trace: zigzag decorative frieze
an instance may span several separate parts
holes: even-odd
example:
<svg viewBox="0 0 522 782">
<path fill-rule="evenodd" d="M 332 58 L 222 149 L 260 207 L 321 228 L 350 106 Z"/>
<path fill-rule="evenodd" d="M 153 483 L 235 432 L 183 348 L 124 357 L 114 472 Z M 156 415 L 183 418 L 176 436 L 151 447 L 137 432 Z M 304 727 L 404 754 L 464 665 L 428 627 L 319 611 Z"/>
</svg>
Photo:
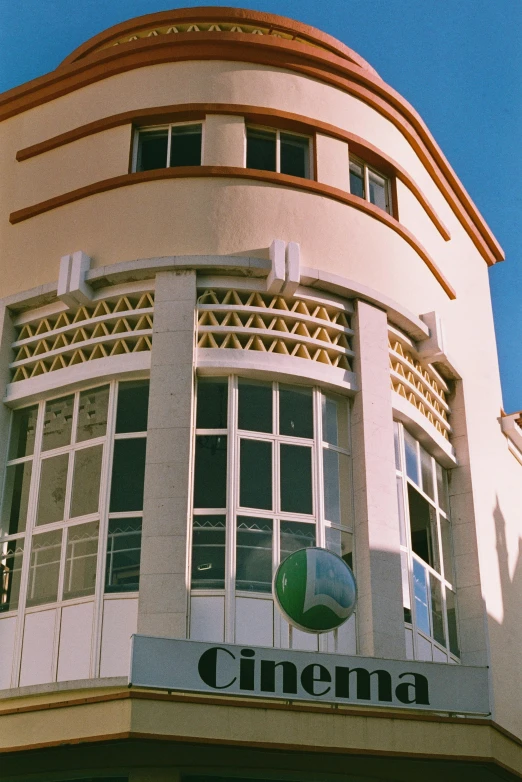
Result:
<svg viewBox="0 0 522 782">
<path fill-rule="evenodd" d="M 319 304 L 301 299 L 267 294 L 239 292 L 235 290 L 206 290 L 198 299 L 198 347 L 203 348 L 252 350 L 298 357 L 351 371 L 350 359 L 354 354 L 349 340 L 353 333 L 350 327 L 348 310 L 330 303 Z"/>
<path fill-rule="evenodd" d="M 392 389 L 398 393 L 406 399 L 427 418 L 430 423 L 448 440 L 451 429 L 448 418 L 451 411 L 446 399 L 449 388 L 444 380 L 431 365 L 423 362 L 416 352 L 412 342 L 404 335 L 393 327 L 389 327 L 390 372 Z"/>
<path fill-rule="evenodd" d="M 80 306 L 76 312 L 63 312 L 56 316 L 41 318 L 36 317 L 19 328 L 17 338 L 12 347 L 15 352 L 14 361 L 9 365 L 13 373 L 12 382 L 28 379 L 46 373 L 109 356 L 151 350 L 154 306 L 154 293 L 147 292 L 132 296 L 122 296 L 114 300 L 103 299 L 90 306 Z"/>
</svg>

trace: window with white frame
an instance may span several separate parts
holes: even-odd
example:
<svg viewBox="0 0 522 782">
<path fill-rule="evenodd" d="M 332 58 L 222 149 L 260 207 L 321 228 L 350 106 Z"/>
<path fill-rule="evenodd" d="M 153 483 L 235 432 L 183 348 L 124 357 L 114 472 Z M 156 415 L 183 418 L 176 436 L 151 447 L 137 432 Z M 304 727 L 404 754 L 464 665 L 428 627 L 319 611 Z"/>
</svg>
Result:
<svg viewBox="0 0 522 782">
<path fill-rule="evenodd" d="M 0 612 L 14 611 L 23 604 L 29 607 L 86 597 L 98 590 L 109 592 L 137 591 L 139 584 L 139 568 L 148 399 L 148 380 L 106 384 L 42 402 L 13 412 L 0 522 Z M 101 556 L 105 557 L 104 567 L 98 564 Z"/>
<path fill-rule="evenodd" d="M 366 200 L 391 214 L 392 213 L 390 187 L 390 182 L 388 178 L 369 166 L 361 160 L 350 156 L 349 168 L 350 176 L 350 193 Z"/>
<path fill-rule="evenodd" d="M 274 129 L 246 126 L 246 167 L 248 168 L 282 173 L 304 178 L 311 178 L 311 139 L 306 136 Z"/>
<path fill-rule="evenodd" d="M 395 450 L 401 543 L 401 561 L 403 577 L 403 592 L 407 645 L 410 657 L 440 661 L 456 661 L 459 657 L 455 586 L 447 487 L 447 475 L 444 469 L 399 422 L 395 422 Z"/>
<path fill-rule="evenodd" d="M 202 591 L 230 596 L 241 593 L 271 596 L 273 574 L 279 563 L 295 550 L 310 546 L 324 546 L 334 551 L 352 565 L 353 537 L 348 401 L 342 397 L 311 388 L 232 377 L 228 378 L 199 378 L 197 392 L 191 583 L 194 595 Z M 225 635 L 232 641 L 234 632 L 232 620 Z"/>
<path fill-rule="evenodd" d="M 156 127 L 137 129 L 135 134 L 133 170 L 138 172 L 173 167 L 201 165 L 202 147 L 202 123 L 179 123 Z"/>
</svg>

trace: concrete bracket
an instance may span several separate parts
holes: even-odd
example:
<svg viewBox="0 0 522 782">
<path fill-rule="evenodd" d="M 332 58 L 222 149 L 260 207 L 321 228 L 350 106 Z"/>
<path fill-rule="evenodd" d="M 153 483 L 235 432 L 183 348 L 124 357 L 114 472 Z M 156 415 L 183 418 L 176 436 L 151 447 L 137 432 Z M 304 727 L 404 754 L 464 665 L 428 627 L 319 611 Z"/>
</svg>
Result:
<svg viewBox="0 0 522 782">
<path fill-rule="evenodd" d="M 282 292 L 286 295 L 293 296 L 300 283 L 300 245 L 295 242 L 289 242 L 286 248 L 286 280 Z"/>
<path fill-rule="evenodd" d="M 420 357 L 424 359 L 430 364 L 436 364 L 441 370 L 441 374 L 450 379 L 455 380 L 462 378 L 460 374 L 455 367 L 453 362 L 448 355 L 445 348 L 444 339 L 443 326 L 441 318 L 437 312 L 434 311 L 420 315 L 420 319 L 426 324 L 429 330 L 429 338 L 417 342 L 417 349 Z"/>
<path fill-rule="evenodd" d="M 271 270 L 267 278 L 267 291 L 270 293 L 280 293 L 285 282 L 286 271 L 285 266 L 285 242 L 282 240 L 274 239 L 271 244 L 269 249 L 269 253 L 271 264 Z"/>
<path fill-rule="evenodd" d="M 71 254 L 61 257 L 57 293 L 57 297 L 69 307 L 74 308 L 80 305 L 86 304 L 93 300 L 93 292 L 89 284 L 85 282 L 86 275 L 90 268 L 91 259 L 82 251 L 77 251 Z"/>
</svg>

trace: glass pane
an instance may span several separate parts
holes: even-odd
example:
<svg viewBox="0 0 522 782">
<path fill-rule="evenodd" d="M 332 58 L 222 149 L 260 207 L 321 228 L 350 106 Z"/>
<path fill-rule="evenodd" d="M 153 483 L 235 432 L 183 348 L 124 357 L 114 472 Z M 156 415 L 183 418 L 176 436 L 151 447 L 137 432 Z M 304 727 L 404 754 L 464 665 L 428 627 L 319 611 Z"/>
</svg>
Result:
<svg viewBox="0 0 522 782">
<path fill-rule="evenodd" d="M 337 528 L 331 527 L 326 527 L 325 531 L 326 535 L 326 548 L 339 556 L 353 569 L 353 534 Z"/>
<path fill-rule="evenodd" d="M 417 628 L 424 632 L 426 635 L 430 635 L 430 622 L 428 600 L 428 593 L 426 573 L 425 568 L 417 561 L 413 559 L 413 588 L 415 604 L 415 613 Z"/>
<path fill-rule="evenodd" d="M 58 530 L 33 536 L 31 550 L 27 603 L 30 606 L 53 602 L 57 600 L 61 552 L 62 530 Z"/>
<path fill-rule="evenodd" d="M 92 522 L 75 526 L 68 528 L 63 598 L 65 600 L 94 594 L 96 582 L 96 575 L 98 542 L 99 522 Z"/>
<path fill-rule="evenodd" d="M 45 406 L 44 421 L 42 443 L 42 451 L 48 450 L 69 445 L 71 441 L 71 436 L 74 400 L 74 396 L 65 397 L 47 402 Z"/>
<path fill-rule="evenodd" d="M 348 450 L 349 446 L 348 413 L 348 406 L 345 400 L 341 398 L 334 398 L 322 395 L 322 409 L 323 441 L 328 443 Z"/>
<path fill-rule="evenodd" d="M 385 179 L 374 172 L 369 171 L 369 199 L 371 203 L 385 210 L 388 208 L 387 199 L 387 184 Z"/>
<path fill-rule="evenodd" d="M 263 441 L 241 439 L 240 444 L 240 499 L 239 504 L 244 507 L 248 507 L 264 509 L 272 509 L 272 443 Z"/>
<path fill-rule="evenodd" d="M 69 458 L 67 453 L 42 460 L 36 525 L 42 525 L 64 520 L 64 514 L 66 487 Z"/>
<path fill-rule="evenodd" d="M 442 554 L 444 569 L 444 578 L 452 584 L 454 580 L 451 534 L 451 527 L 450 523 L 447 519 L 440 515 L 439 517 L 441 532 Z"/>
<path fill-rule="evenodd" d="M 76 452 L 74 458 L 74 467 L 71 508 L 69 517 L 76 517 L 98 512 L 99 492 L 103 450 L 103 446 L 99 445 L 94 447 L 82 449 Z"/>
<path fill-rule="evenodd" d="M 225 515 L 195 516 L 193 524 L 192 557 L 192 577 L 191 584 L 193 589 L 225 589 L 225 556 L 226 524 Z"/>
<path fill-rule="evenodd" d="M 364 172 L 362 166 L 354 162 L 350 162 L 350 193 L 362 198 L 364 198 Z"/>
<path fill-rule="evenodd" d="M 402 587 L 404 615 L 404 621 L 408 623 L 412 622 L 411 604 L 409 571 L 408 562 L 408 557 L 406 552 L 401 550 L 400 554 L 401 560 Z"/>
<path fill-rule="evenodd" d="M 415 483 L 420 486 L 420 482 L 418 458 L 417 442 L 407 430 L 403 429 L 405 450 L 406 468 L 406 472 L 409 478 Z"/>
<path fill-rule="evenodd" d="M 116 433 L 120 433 L 143 432 L 147 430 L 148 407 L 149 391 L 149 381 L 131 381 L 119 383 L 118 388 L 118 397 L 116 427 Z"/>
<path fill-rule="evenodd" d="M 197 386 L 197 410 L 196 427 L 203 429 L 227 429 L 228 380 L 225 378 L 199 378 Z"/>
<path fill-rule="evenodd" d="M 403 481 L 402 477 L 397 476 L 396 480 L 398 508 L 400 532 L 400 544 L 406 547 L 407 543 L 405 521 L 404 503 L 403 488 Z"/>
<path fill-rule="evenodd" d="M 309 139 L 307 138 L 284 133 L 280 133 L 280 171 L 283 173 L 300 177 L 309 177 Z"/>
<path fill-rule="evenodd" d="M 446 602 L 448 626 L 449 644 L 450 651 L 456 656 L 460 656 L 458 641 L 456 606 L 456 600 L 455 593 L 448 589 L 446 589 Z"/>
<path fill-rule="evenodd" d="M 440 571 L 440 564 L 437 539 L 436 514 L 435 509 L 410 485 L 408 485 L 408 497 L 412 546 L 413 551 L 426 562 L 435 569 Z"/>
<path fill-rule="evenodd" d="M 140 132 L 139 137 L 137 165 L 137 171 L 146 171 L 166 167 L 167 163 L 168 135 L 168 128 L 159 130 L 143 132 Z"/>
<path fill-rule="evenodd" d="M 287 558 L 293 552 L 304 548 L 316 546 L 315 524 L 311 523 L 287 522 L 280 522 L 280 562 Z"/>
<path fill-rule="evenodd" d="M 435 465 L 436 471 L 437 491 L 439 507 L 447 513 L 449 512 L 447 490 L 447 471 L 441 467 L 437 462 Z"/>
<path fill-rule="evenodd" d="M 324 508 L 325 518 L 331 522 L 348 526 L 352 526 L 351 499 L 351 481 L 349 456 L 329 449 L 323 449 Z"/>
<path fill-rule="evenodd" d="M 395 461 L 396 469 L 401 470 L 401 464 L 400 445 L 399 430 L 399 426 L 398 422 L 394 421 L 394 441 L 395 457 Z"/>
<path fill-rule="evenodd" d="M 311 389 L 281 385 L 279 392 L 279 433 L 283 435 L 313 439 L 313 401 Z"/>
<path fill-rule="evenodd" d="M 271 519 L 263 519 L 240 516 L 237 519 L 236 589 L 260 592 L 271 592 L 272 586 L 272 545 L 273 523 Z"/>
<path fill-rule="evenodd" d="M 141 547 L 141 534 L 142 522 L 141 518 L 109 519 L 109 525 L 107 547 L 105 585 L 105 592 L 119 592 L 136 591 L 139 587 L 139 574 Z"/>
<path fill-rule="evenodd" d="M 80 393 L 78 417 L 77 434 L 76 441 L 78 442 L 104 436 L 106 432 L 108 400 L 109 398 L 109 385 L 93 389 Z"/>
<path fill-rule="evenodd" d="M 421 475 L 422 473 L 422 490 L 431 498 L 435 500 L 433 474 L 433 466 L 432 468 L 433 461 L 431 456 L 420 446 Z"/>
<path fill-rule="evenodd" d="M 144 475 L 145 468 L 146 438 L 131 439 L 119 440 L 114 441 L 114 449 L 111 488 L 110 503 L 110 512 L 117 512 L 143 510 Z"/>
<path fill-rule="evenodd" d="M 1 527 L 0 535 L 10 535 L 25 531 L 27 522 L 27 515 L 32 469 L 32 460 L 7 467 L 4 495 L 2 507 Z"/>
<path fill-rule="evenodd" d="M 227 449 L 227 436 L 201 435 L 196 437 L 194 493 L 194 508 L 226 508 Z"/>
<path fill-rule="evenodd" d="M 14 459 L 32 455 L 34 450 L 34 443 L 38 409 L 37 405 L 13 412 L 12 423 L 8 459 Z"/>
<path fill-rule="evenodd" d="M 442 594 L 441 584 L 439 580 L 430 574 L 431 600 L 432 630 L 434 639 L 441 644 L 445 646 L 445 639 L 443 613 Z"/>
<path fill-rule="evenodd" d="M 8 611 L 17 609 L 18 605 L 20 587 L 24 541 L 23 540 L 14 540 L 0 544 L 0 612 Z"/>
<path fill-rule="evenodd" d="M 201 165 L 201 151 L 202 129 L 201 124 L 175 127 L 171 129 L 172 135 L 171 144 L 170 167 L 185 166 L 192 166 Z"/>
<path fill-rule="evenodd" d="M 276 171 L 276 135 L 275 131 L 269 131 L 259 130 L 247 127 L 246 131 L 247 145 L 246 168 L 272 171 Z"/>
<path fill-rule="evenodd" d="M 243 380 L 239 379 L 239 386 L 238 413 L 238 429 L 271 433 L 273 430 L 273 394 L 272 385 Z"/>
<path fill-rule="evenodd" d="M 280 444 L 280 460 L 281 510 L 285 512 L 311 514 L 313 513 L 312 489 L 312 448 L 303 446 Z"/>
</svg>

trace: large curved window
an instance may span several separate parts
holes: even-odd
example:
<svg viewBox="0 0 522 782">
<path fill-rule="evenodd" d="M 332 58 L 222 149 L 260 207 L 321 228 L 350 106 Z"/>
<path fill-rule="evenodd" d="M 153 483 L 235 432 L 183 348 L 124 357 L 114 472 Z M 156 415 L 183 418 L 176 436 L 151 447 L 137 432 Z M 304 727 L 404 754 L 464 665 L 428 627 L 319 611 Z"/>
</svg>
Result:
<svg viewBox="0 0 522 782">
<path fill-rule="evenodd" d="M 456 609 L 456 601 L 446 471 L 436 461 L 402 425 L 395 422 L 395 446 L 401 541 L 401 553 L 403 580 L 404 613 L 408 654 L 412 657 L 442 662 L 456 660 L 459 656 Z"/>
<path fill-rule="evenodd" d="M 193 597 L 224 595 L 223 600 L 213 602 L 217 610 L 207 628 L 207 638 L 212 635 L 211 626 L 215 628 L 214 639 L 248 640 L 249 614 L 235 598 L 255 597 L 259 602 L 249 601 L 252 623 L 257 609 L 266 625 L 266 643 L 271 639 L 269 625 L 274 619 L 265 601 L 271 599 L 273 573 L 281 560 L 297 549 L 318 545 L 332 549 L 352 564 L 352 509 L 348 403 L 345 398 L 303 386 L 261 382 L 242 378 L 199 378 L 197 392 L 191 582 Z M 203 605 L 192 600 L 197 613 Z"/>
<path fill-rule="evenodd" d="M 28 607 L 87 597 L 98 589 L 113 593 L 138 589 L 148 395 L 148 381 L 132 381 L 103 385 L 46 401 L 14 412 L 11 431 L 0 521 L 0 612 L 15 610 L 21 601 Z M 99 566 L 100 556 L 105 556 L 105 568 Z"/>
</svg>

